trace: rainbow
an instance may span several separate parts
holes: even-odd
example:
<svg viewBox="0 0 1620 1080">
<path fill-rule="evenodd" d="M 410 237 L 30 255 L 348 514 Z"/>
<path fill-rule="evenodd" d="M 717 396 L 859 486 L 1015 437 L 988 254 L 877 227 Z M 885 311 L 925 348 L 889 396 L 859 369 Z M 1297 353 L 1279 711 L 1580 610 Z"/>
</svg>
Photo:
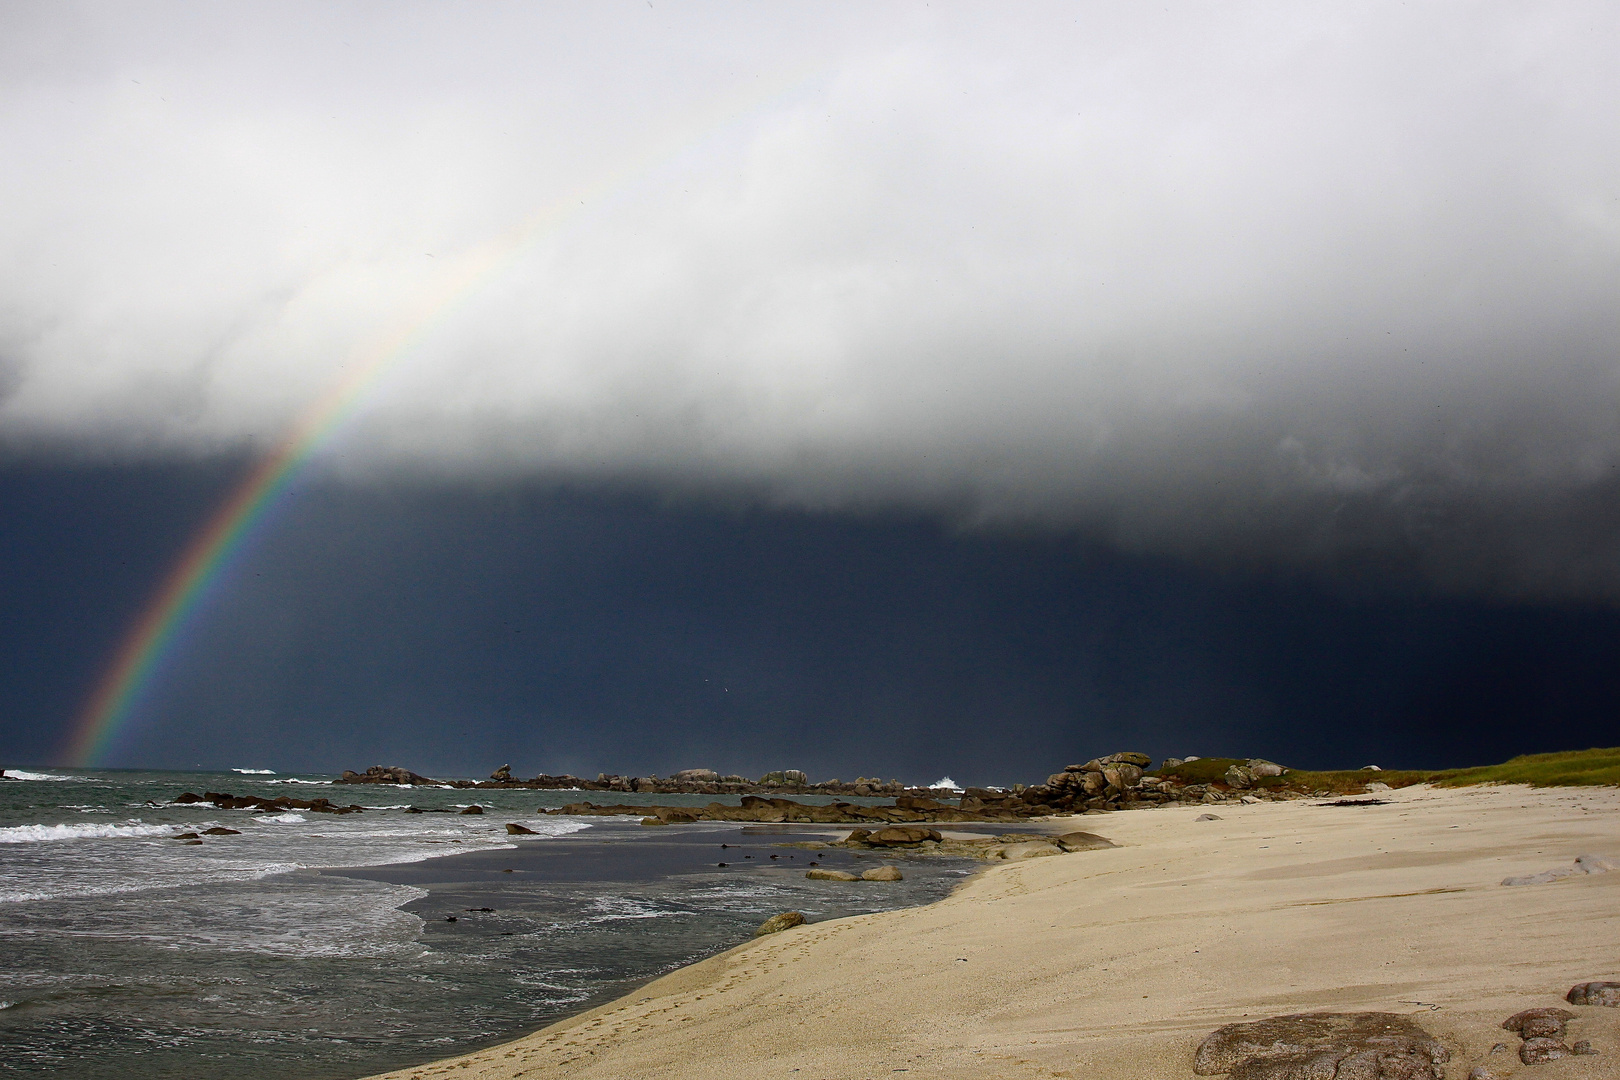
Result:
<svg viewBox="0 0 1620 1080">
<path fill-rule="evenodd" d="M 538 212 L 503 237 L 474 250 L 454 265 L 437 288 L 410 306 L 417 315 L 366 349 L 347 366 L 347 373 L 306 408 L 272 451 L 243 479 L 190 541 L 119 644 L 73 726 L 64 757 L 68 766 L 84 768 L 102 763 L 160 667 L 235 557 L 285 500 L 303 468 L 361 406 L 370 392 L 421 340 L 478 291 L 516 262 L 527 249 L 586 206 L 600 203 L 604 197 L 801 86 L 815 76 L 801 71 L 785 74 L 707 112 L 707 121 L 670 128 L 653 152 L 642 155 L 637 167 L 625 169 Z"/>
</svg>

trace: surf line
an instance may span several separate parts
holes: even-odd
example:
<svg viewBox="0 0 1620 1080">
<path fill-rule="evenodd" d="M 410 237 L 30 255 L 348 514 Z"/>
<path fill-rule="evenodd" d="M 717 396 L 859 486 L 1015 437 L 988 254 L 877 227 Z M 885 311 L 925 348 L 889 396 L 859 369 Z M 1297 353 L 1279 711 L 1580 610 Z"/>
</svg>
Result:
<svg viewBox="0 0 1620 1080">
<path fill-rule="evenodd" d="M 766 81 L 705 111 L 704 122 L 669 128 L 652 152 L 640 154 L 635 163 L 537 212 L 503 236 L 474 249 L 455 263 L 440 286 L 411 307 L 418 314 L 362 351 L 348 366 L 348 370 L 303 411 L 277 445 L 241 481 L 192 538 L 120 642 L 73 725 L 64 758 L 70 766 L 82 768 L 101 764 L 166 658 L 173 652 L 204 600 L 248 539 L 283 502 L 301 471 L 361 407 L 370 392 L 435 327 L 560 226 L 659 168 L 676 160 L 725 129 L 739 124 L 812 81 L 820 72 L 799 69 Z"/>
</svg>

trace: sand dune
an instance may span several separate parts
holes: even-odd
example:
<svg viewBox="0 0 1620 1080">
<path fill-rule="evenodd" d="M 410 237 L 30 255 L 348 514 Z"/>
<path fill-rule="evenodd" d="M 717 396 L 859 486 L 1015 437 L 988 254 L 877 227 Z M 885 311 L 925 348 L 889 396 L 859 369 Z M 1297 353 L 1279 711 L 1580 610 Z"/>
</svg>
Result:
<svg viewBox="0 0 1620 1080">
<path fill-rule="evenodd" d="M 1569 1038 L 1590 1040 L 1600 1053 L 1527 1068 L 1513 1056 L 1519 1041 L 1499 1023 L 1518 1009 L 1557 1004 L 1575 981 L 1620 978 L 1620 871 L 1510 888 L 1501 880 L 1568 865 L 1581 853 L 1620 857 L 1620 789 L 1487 788 L 1392 791 L 1390 805 L 1342 809 L 1303 802 L 1214 807 L 1222 820 L 1195 821 L 1204 808 L 1176 808 L 1087 817 L 1083 824 L 1122 846 L 992 867 L 943 902 L 921 908 L 805 926 L 747 944 L 661 979 L 625 998 L 500 1047 L 385 1075 L 390 1079 L 547 1077 L 844 1080 L 884 1077 L 1190 1079 L 1193 1050 L 1212 1029 L 1229 1021 L 1310 1010 L 1379 1010 L 1412 1015 L 1452 1049 L 1447 1077 L 1464 1078 L 1475 1063 L 1549 1080 L 1620 1075 L 1620 1009 L 1579 1007 Z"/>
</svg>

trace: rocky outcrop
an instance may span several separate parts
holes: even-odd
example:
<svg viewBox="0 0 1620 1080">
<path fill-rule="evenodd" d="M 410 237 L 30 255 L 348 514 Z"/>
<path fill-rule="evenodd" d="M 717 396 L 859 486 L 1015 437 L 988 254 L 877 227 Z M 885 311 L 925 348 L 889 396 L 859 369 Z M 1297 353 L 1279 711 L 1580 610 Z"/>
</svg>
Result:
<svg viewBox="0 0 1620 1080">
<path fill-rule="evenodd" d="M 806 879 L 845 882 L 854 882 L 860 880 L 859 876 L 849 872 L 819 868 L 807 871 Z"/>
<path fill-rule="evenodd" d="M 281 812 L 289 810 L 303 810 L 319 813 L 345 814 L 362 812 L 363 808 L 358 805 L 340 806 L 323 797 L 307 801 L 285 796 L 269 799 L 248 796 L 238 797 L 228 793 L 206 792 L 202 795 L 184 791 L 172 801 L 182 804 L 210 803 L 221 810 L 253 810 L 265 812 Z"/>
<path fill-rule="evenodd" d="M 530 829 L 522 825 L 514 823 L 507 823 L 505 827 L 508 835 L 538 835 L 535 830 Z"/>
<path fill-rule="evenodd" d="M 789 911 L 771 917 L 761 924 L 752 935 L 757 938 L 784 931 L 793 927 L 805 924 L 806 918 L 801 912 Z"/>
<path fill-rule="evenodd" d="M 885 865 L 866 870 L 860 876 L 861 880 L 866 881 L 893 882 L 903 880 L 903 876 L 899 868 L 891 865 Z"/>
<path fill-rule="evenodd" d="M 1193 1071 L 1199 1075 L 1229 1074 L 1232 1080 L 1443 1080 L 1442 1064 L 1450 1057 L 1446 1048 L 1409 1018 L 1391 1013 L 1368 1012 L 1364 1013 L 1312 1013 L 1288 1015 L 1220 1027 L 1203 1041 L 1194 1056 Z"/>
<path fill-rule="evenodd" d="M 407 786 L 448 786 L 439 781 L 424 777 L 401 767 L 371 766 L 363 775 L 346 769 L 335 783 L 350 784 L 385 784 Z"/>
<path fill-rule="evenodd" d="M 1567 993 L 1566 1000 L 1574 1005 L 1589 1006 L 1620 1007 L 1620 982 L 1602 981 L 1595 981 L 1576 984 Z"/>
<path fill-rule="evenodd" d="M 1576 1019 L 1577 1014 L 1561 1008 L 1542 1007 L 1524 1010 L 1511 1016 L 1502 1023 L 1503 1028 L 1517 1033 L 1523 1041 L 1519 1050 L 1520 1061 L 1527 1065 L 1537 1065 L 1571 1056 L 1595 1054 L 1588 1040 L 1578 1040 L 1572 1046 L 1564 1043 L 1568 1021 Z"/>
</svg>

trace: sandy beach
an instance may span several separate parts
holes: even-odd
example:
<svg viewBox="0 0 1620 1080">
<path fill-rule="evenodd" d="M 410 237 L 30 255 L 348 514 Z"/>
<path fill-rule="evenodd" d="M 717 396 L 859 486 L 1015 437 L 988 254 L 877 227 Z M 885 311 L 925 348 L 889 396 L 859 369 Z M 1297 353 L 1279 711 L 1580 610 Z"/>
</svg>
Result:
<svg viewBox="0 0 1620 1080">
<path fill-rule="evenodd" d="M 1293 1012 L 1376 1010 L 1410 1015 L 1451 1049 L 1448 1077 L 1465 1077 L 1473 1065 L 1548 1078 L 1613 1076 L 1620 1065 L 1620 1009 L 1579 1007 L 1568 1038 L 1589 1040 L 1599 1054 L 1524 1067 L 1500 1021 L 1522 1008 L 1559 1005 L 1574 982 L 1620 978 L 1620 871 L 1510 888 L 1502 879 L 1569 865 L 1578 854 L 1620 857 L 1620 791 L 1610 788 L 1536 790 L 1513 786 L 1396 790 L 1381 807 L 1324 807 L 1308 801 L 1134 811 L 1049 822 L 1055 832 L 1080 827 L 1106 835 L 1120 847 L 990 866 L 942 903 L 804 926 L 752 942 L 666 976 L 627 997 L 509 1043 L 467 1056 L 384 1074 L 388 1080 L 580 1077 L 781 1078 L 984 1077 L 1185 1078 L 1200 1040 L 1221 1024 Z M 828 889 L 880 887 L 827 882 Z"/>
</svg>

